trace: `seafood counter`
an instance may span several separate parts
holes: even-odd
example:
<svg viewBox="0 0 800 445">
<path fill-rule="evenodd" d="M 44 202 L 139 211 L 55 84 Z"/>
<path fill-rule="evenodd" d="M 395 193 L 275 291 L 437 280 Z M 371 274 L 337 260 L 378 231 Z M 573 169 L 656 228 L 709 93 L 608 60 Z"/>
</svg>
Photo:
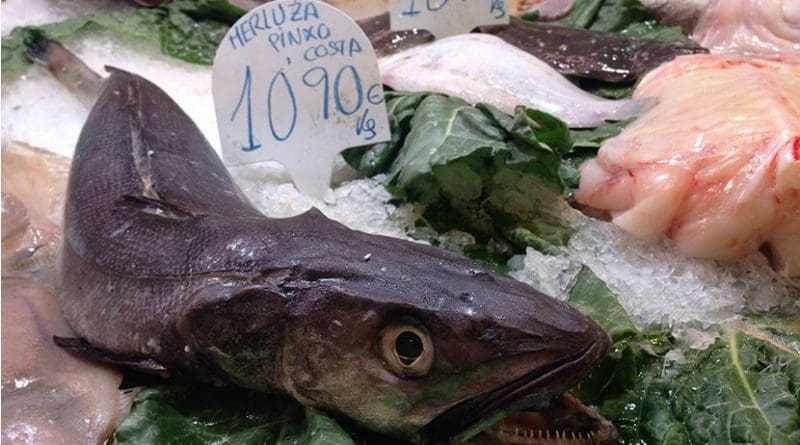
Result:
<svg viewBox="0 0 800 445">
<path fill-rule="evenodd" d="M 478 27 L 470 33 L 437 39 L 424 30 L 391 31 L 385 1 L 329 1 L 353 17 L 376 49 L 392 136 L 387 142 L 348 149 L 336 161 L 331 192 L 320 200 L 299 193 L 282 165 L 272 162 L 233 167 L 222 164 L 211 92 L 212 54 L 229 25 L 264 1 L 35 1 L 3 1 L 2 168 L 2 441 L 13 444 L 102 443 L 341 443 L 604 444 L 621 443 L 795 443 L 800 440 L 800 243 L 800 6 L 789 0 L 682 1 L 542 0 L 509 1 L 510 25 Z"/>
</svg>

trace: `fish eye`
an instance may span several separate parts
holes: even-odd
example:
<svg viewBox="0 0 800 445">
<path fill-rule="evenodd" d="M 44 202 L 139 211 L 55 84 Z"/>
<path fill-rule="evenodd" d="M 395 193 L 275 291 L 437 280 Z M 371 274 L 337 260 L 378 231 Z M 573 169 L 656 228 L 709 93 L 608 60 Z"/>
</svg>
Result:
<svg viewBox="0 0 800 445">
<path fill-rule="evenodd" d="M 427 330 L 421 323 L 411 320 L 405 320 L 388 325 L 381 334 L 380 343 L 380 351 L 388 368 L 398 376 L 404 378 L 421 377 L 428 373 L 433 363 L 434 353 L 433 343 Z"/>
</svg>

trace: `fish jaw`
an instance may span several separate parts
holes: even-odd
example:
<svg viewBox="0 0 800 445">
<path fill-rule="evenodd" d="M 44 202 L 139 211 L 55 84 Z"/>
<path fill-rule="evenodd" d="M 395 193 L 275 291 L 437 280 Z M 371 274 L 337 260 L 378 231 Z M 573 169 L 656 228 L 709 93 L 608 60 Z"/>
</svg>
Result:
<svg viewBox="0 0 800 445">
<path fill-rule="evenodd" d="M 511 415 L 533 408 L 537 408 L 544 403 L 561 395 L 584 378 L 608 350 L 608 343 L 603 340 L 598 340 L 576 354 L 543 365 L 523 376 L 505 385 L 461 403 L 442 414 L 424 429 L 427 436 L 436 439 L 440 434 L 439 427 L 448 432 L 447 423 L 460 425 L 448 431 L 460 431 L 447 439 L 452 443 L 460 443 L 465 441 Z M 469 417 L 469 410 L 475 406 L 487 402 L 493 404 L 497 408 L 488 409 L 482 414 Z"/>
<path fill-rule="evenodd" d="M 559 395 L 582 380 L 609 348 L 609 336 L 595 323 L 568 306 L 500 273 L 481 267 L 468 259 L 433 247 L 382 237 L 359 234 L 356 241 L 333 250 L 342 255 L 361 253 L 357 258 L 305 258 L 293 275 L 302 278 L 292 284 L 284 283 L 283 290 L 291 297 L 287 309 L 286 331 L 281 356 L 280 387 L 303 403 L 343 415 L 368 429 L 419 443 L 465 440 L 511 412 L 533 406 Z M 430 336 L 434 360 L 428 373 L 409 377 L 400 376 L 389 364 L 381 340 L 388 327 L 405 323 L 421 326 Z M 363 261 L 363 252 L 373 252 L 369 261 Z M 339 234 L 336 239 L 353 239 Z"/>
</svg>

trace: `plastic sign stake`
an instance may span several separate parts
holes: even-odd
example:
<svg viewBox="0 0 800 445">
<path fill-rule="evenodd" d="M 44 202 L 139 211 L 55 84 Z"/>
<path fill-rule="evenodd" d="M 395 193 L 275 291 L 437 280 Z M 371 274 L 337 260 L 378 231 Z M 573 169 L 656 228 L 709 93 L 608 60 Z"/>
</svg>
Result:
<svg viewBox="0 0 800 445">
<path fill-rule="evenodd" d="M 287 168 L 298 189 L 317 198 L 322 198 L 330 186 L 331 170 L 335 156 L 344 148 L 386 141 L 391 137 L 375 52 L 365 34 L 352 19 L 334 7 L 314 0 L 275 0 L 252 10 L 237 21 L 225 36 L 216 53 L 213 71 L 213 93 L 224 161 L 230 166 L 275 159 Z"/>
<path fill-rule="evenodd" d="M 424 29 L 433 34 L 437 39 L 453 35 L 471 32 L 475 27 L 485 25 L 500 25 L 509 23 L 508 0 L 390 0 L 390 29 L 397 31 L 415 29 Z"/>
</svg>

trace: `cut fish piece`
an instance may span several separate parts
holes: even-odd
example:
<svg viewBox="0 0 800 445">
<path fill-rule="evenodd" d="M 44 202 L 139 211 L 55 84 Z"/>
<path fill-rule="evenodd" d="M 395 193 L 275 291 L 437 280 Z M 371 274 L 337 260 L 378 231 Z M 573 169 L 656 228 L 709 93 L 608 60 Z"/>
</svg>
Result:
<svg viewBox="0 0 800 445">
<path fill-rule="evenodd" d="M 634 98 L 658 98 L 658 104 L 601 147 L 598 156 L 581 167 L 581 184 L 576 196 L 579 202 L 593 207 L 610 210 L 615 223 L 636 236 L 646 238 L 668 234 L 682 251 L 692 256 L 719 259 L 735 259 L 760 250 L 767 250 L 777 269 L 789 276 L 800 276 L 800 67 L 776 62 L 707 55 L 682 56 L 647 75 L 636 90 Z"/>
<path fill-rule="evenodd" d="M 12 194 L 23 203 L 32 224 L 36 226 L 43 226 L 49 224 L 61 225 L 66 188 L 70 163 L 70 159 L 56 154 L 21 143 L 12 141 L 3 148 L 2 157 L 2 191 Z"/>
<path fill-rule="evenodd" d="M 103 444 L 111 434 L 121 416 L 123 408 L 122 395 L 118 389 L 123 376 L 118 371 L 74 357 L 54 344 L 52 335 L 72 335 L 58 309 L 57 299 L 47 288 L 27 279 L 2 277 L 2 333 L 3 345 L 2 368 L 2 443 L 12 445 Z"/>
<path fill-rule="evenodd" d="M 125 399 L 118 389 L 122 379 L 121 373 L 108 367 L 77 358 L 54 344 L 52 335 L 69 336 L 74 335 L 62 316 L 57 300 L 50 287 L 42 283 L 53 280 L 42 277 L 40 273 L 52 273 L 53 255 L 42 251 L 41 247 L 53 245 L 52 240 L 60 238 L 60 229 L 50 226 L 47 238 L 41 238 L 44 229 L 29 226 L 23 202 L 3 192 L 3 215 L 3 227 L 10 223 L 16 230 L 3 232 L 2 321 L 2 443 L 18 445 L 101 444 L 108 439 L 125 409 Z"/>
<path fill-rule="evenodd" d="M 60 225 L 69 159 L 13 142 L 3 149 L 2 168 L 3 197 L 2 276 L 2 442 L 15 445 L 82 444 L 101 444 L 109 437 L 125 409 L 122 395 L 118 389 L 123 376 L 118 371 L 74 357 L 54 344 L 52 335 L 73 336 L 62 315 L 51 286 L 56 248 L 62 236 Z"/>
<path fill-rule="evenodd" d="M 599 98 L 578 88 L 544 62 L 495 36 L 483 34 L 466 34 L 445 38 L 426 45 L 418 46 L 379 60 L 379 64 L 383 83 L 396 90 L 409 91 L 431 91 L 458 97 L 472 103 L 488 103 L 511 115 L 517 105 L 523 105 L 550 113 L 564 121 L 571 127 L 595 127 L 609 120 L 620 120 L 634 116 L 641 110 L 643 104 L 626 100 L 615 101 Z"/>
<path fill-rule="evenodd" d="M 800 64 L 800 0 L 712 0 L 697 26 L 693 38 L 704 47 L 710 49 L 712 53 L 742 55 L 752 57 L 759 57 L 796 64 Z"/>
</svg>

